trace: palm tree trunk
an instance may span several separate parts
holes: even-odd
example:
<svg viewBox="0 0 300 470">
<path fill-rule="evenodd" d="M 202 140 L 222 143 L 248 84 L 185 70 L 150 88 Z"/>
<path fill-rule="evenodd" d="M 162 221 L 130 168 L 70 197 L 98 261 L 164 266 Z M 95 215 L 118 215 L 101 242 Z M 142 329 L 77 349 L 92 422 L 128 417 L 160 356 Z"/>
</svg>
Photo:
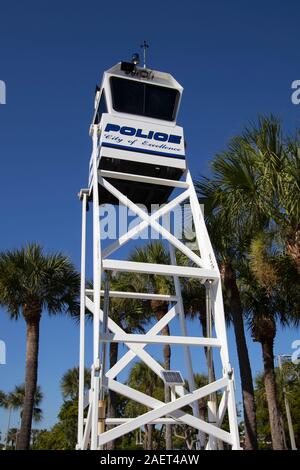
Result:
<svg viewBox="0 0 300 470">
<path fill-rule="evenodd" d="M 200 323 L 202 331 L 203 337 L 207 337 L 207 331 L 206 316 L 203 310 L 201 310 L 201 311 L 199 314 Z M 209 366 L 209 362 L 208 349 L 207 347 L 204 347 L 204 351 L 207 363 L 207 366 Z M 216 380 L 215 376 L 215 372 L 214 365 L 213 363 L 212 374 L 212 381 L 214 381 Z"/>
<path fill-rule="evenodd" d="M 170 370 L 171 366 L 171 350 L 170 345 L 166 344 L 165 344 L 163 349 L 164 361 L 164 367 L 166 370 Z M 166 424 L 165 432 L 166 440 L 166 450 L 172 450 L 173 448 L 172 437 L 172 425 L 170 424 Z M 170 388 L 167 386 L 165 386 L 165 401 L 166 403 L 170 401 L 171 397 L 170 392 Z M 170 335 L 170 330 L 168 325 L 162 329 L 162 334 L 168 336 Z"/>
<path fill-rule="evenodd" d="M 40 313 L 40 308 L 31 314 L 24 309 L 23 313 L 26 323 L 27 332 L 26 341 L 26 355 L 25 378 L 25 393 L 21 425 L 17 446 L 17 450 L 28 450 L 30 446 L 30 442 L 31 432 L 34 401 L 37 383 L 38 360 L 39 340 L 39 328 L 41 312 Z"/>
<path fill-rule="evenodd" d="M 152 424 L 148 424 L 146 425 L 145 426 L 146 433 L 145 440 L 145 446 L 146 450 L 153 450 L 153 426 Z"/>
<path fill-rule="evenodd" d="M 170 424 L 166 424 L 165 431 L 166 449 L 167 450 L 171 450 L 173 449 L 172 436 L 172 425 Z M 166 403 L 170 401 L 171 397 L 170 392 L 170 390 L 168 386 L 165 386 L 165 401 Z"/>
<path fill-rule="evenodd" d="M 293 262 L 298 272 L 299 275 L 300 273 L 300 226 L 298 226 L 298 227 L 293 235 L 288 237 L 286 244 L 287 251 Z"/>
<path fill-rule="evenodd" d="M 256 412 L 252 374 L 249 357 L 244 328 L 243 313 L 239 290 L 237 285 L 235 272 L 229 262 L 223 264 L 222 269 L 222 273 L 227 296 L 229 300 L 236 341 L 239 365 L 242 391 L 242 396 L 244 416 L 245 426 L 245 450 L 255 450 L 258 448 L 257 437 L 257 433 Z"/>
<path fill-rule="evenodd" d="M 10 406 L 7 408 L 9 409 L 8 418 L 7 430 L 5 443 L 4 450 L 6 450 L 7 449 L 9 433 L 11 418 L 12 411 L 12 407 Z"/>
<path fill-rule="evenodd" d="M 117 393 L 111 390 L 110 389 L 109 394 L 109 395 L 108 417 L 113 418 L 115 418 L 117 414 Z M 109 355 L 110 367 L 111 368 L 117 363 L 118 357 L 118 343 L 110 343 L 109 351 Z M 108 442 L 106 446 L 107 450 L 114 450 L 115 448 L 115 440 Z"/>
<path fill-rule="evenodd" d="M 153 300 L 152 304 L 153 310 L 158 321 L 168 312 L 168 305 L 164 302 L 154 302 Z M 171 366 L 171 349 L 169 344 L 165 344 L 163 348 L 164 366 L 165 370 L 170 370 Z M 166 441 L 166 450 L 173 450 L 172 437 L 172 424 L 166 424 L 166 429 L 165 433 Z M 169 402 L 171 398 L 170 392 L 170 388 L 167 386 L 165 386 L 165 403 Z M 162 330 L 162 334 L 166 336 L 170 335 L 169 325 L 166 325 Z"/>
<path fill-rule="evenodd" d="M 279 405 L 277 388 L 275 374 L 273 349 L 274 339 L 269 337 L 265 339 L 261 339 L 262 350 L 264 366 L 264 380 L 269 416 L 273 449 L 276 450 L 286 450 L 284 433 Z"/>
</svg>

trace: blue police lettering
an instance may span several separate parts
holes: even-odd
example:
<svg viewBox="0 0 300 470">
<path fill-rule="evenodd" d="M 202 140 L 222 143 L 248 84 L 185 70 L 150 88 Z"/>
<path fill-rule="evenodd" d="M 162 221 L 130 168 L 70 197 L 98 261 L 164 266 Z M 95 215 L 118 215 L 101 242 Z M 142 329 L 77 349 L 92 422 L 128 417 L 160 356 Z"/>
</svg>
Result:
<svg viewBox="0 0 300 470">
<path fill-rule="evenodd" d="M 149 138 L 147 134 L 143 134 L 143 133 L 142 129 L 137 129 L 136 134 L 135 133 L 136 137 L 146 138 Z"/>
<path fill-rule="evenodd" d="M 168 134 L 157 132 L 154 135 L 154 139 L 159 141 L 163 141 L 163 142 L 167 141 L 169 136 L 168 135 Z"/>
<path fill-rule="evenodd" d="M 120 130 L 120 126 L 112 124 L 107 124 L 106 129 L 105 127 L 105 131 L 113 131 L 118 132 Z"/>
<path fill-rule="evenodd" d="M 151 140 L 151 139 L 162 142 L 168 142 L 176 144 L 180 144 L 182 136 L 178 135 L 168 134 L 161 132 L 150 131 L 146 132 L 139 128 L 138 129 L 131 127 L 125 126 L 121 126 L 114 124 L 108 123 L 105 128 L 105 132 L 118 132 L 123 135 L 128 136 L 134 136 L 143 138 Z"/>
<path fill-rule="evenodd" d="M 172 133 L 169 137 L 168 142 L 178 144 L 180 144 L 181 140 L 181 136 L 177 135 L 172 135 Z"/>
<path fill-rule="evenodd" d="M 124 126 L 120 128 L 120 134 L 124 135 L 133 136 L 135 135 L 135 129 L 131 127 L 128 127 Z"/>
</svg>

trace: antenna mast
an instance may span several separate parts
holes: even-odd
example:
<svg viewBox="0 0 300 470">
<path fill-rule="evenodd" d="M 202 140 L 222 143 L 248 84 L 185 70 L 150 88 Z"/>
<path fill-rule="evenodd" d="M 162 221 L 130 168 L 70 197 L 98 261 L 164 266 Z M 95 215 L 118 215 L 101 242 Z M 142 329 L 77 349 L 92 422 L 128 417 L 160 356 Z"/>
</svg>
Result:
<svg viewBox="0 0 300 470">
<path fill-rule="evenodd" d="M 146 51 L 149 47 L 149 44 L 144 40 L 143 44 L 140 46 L 143 50 L 143 68 L 146 69 Z"/>
</svg>

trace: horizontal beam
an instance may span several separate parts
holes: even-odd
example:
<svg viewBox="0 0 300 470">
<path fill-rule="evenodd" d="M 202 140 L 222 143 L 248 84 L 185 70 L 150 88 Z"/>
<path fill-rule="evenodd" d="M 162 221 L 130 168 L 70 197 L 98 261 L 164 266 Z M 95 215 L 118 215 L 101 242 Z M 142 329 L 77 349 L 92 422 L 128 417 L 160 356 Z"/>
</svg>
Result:
<svg viewBox="0 0 300 470">
<path fill-rule="evenodd" d="M 124 343 L 122 342 L 131 343 L 154 344 L 169 344 L 190 345 L 194 345 L 208 347 L 221 347 L 221 343 L 218 339 L 214 338 L 195 337 L 183 336 L 174 336 L 154 335 L 152 336 L 140 334 L 108 334 L 101 337 L 101 342 Z"/>
<path fill-rule="evenodd" d="M 162 294 L 146 293 L 133 292 L 113 291 L 109 291 L 109 296 L 113 298 L 127 298 L 131 299 L 150 300 L 160 300 L 168 302 L 177 302 L 177 297 L 174 295 L 166 295 Z M 93 289 L 86 289 L 86 295 L 90 295 L 93 296 Z M 100 293 L 101 296 L 104 296 L 104 290 L 101 290 Z"/>
<path fill-rule="evenodd" d="M 155 274 L 160 275 L 186 277 L 192 277 L 201 279 L 205 280 L 209 279 L 212 280 L 216 280 L 220 277 L 217 271 L 203 268 L 198 268 L 185 266 L 169 265 L 160 264 L 144 263 L 120 260 L 108 259 L 102 260 L 103 269 L 105 270 L 120 271 L 142 273 L 147 274 Z"/>
<path fill-rule="evenodd" d="M 139 175 L 127 173 L 119 172 L 104 170 L 99 170 L 98 173 L 99 176 L 107 178 L 111 178 L 129 181 L 133 181 L 151 184 L 163 186 L 168 186 L 180 188 L 184 189 L 189 187 L 188 183 L 183 181 L 179 181 L 147 176 Z"/>
<path fill-rule="evenodd" d="M 105 420 L 105 424 L 110 425 L 116 425 L 125 423 L 133 420 L 135 418 L 106 418 Z M 147 424 L 173 424 L 177 425 L 178 424 L 178 420 L 171 418 L 158 418 Z"/>
</svg>

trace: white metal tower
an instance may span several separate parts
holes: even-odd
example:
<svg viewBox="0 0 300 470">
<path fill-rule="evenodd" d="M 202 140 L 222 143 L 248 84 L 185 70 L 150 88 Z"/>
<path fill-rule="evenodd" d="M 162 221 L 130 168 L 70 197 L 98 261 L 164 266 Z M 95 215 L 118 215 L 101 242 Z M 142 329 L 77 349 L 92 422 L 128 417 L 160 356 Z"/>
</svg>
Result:
<svg viewBox="0 0 300 470">
<path fill-rule="evenodd" d="M 195 428 L 198 433 L 197 448 L 219 449 L 223 440 L 235 449 L 240 449 L 235 399 L 233 371 L 229 360 L 220 275 L 191 176 L 186 163 L 183 129 L 175 124 L 183 89 L 170 74 L 138 67 L 136 54 L 132 63 L 122 62 L 105 72 L 102 83 L 96 93 L 94 118 L 90 130 L 93 146 L 90 168 L 89 188 L 80 191 L 82 203 L 82 240 L 79 397 L 78 441 L 77 449 L 103 449 L 108 442 L 147 424 L 184 424 Z M 110 318 L 108 299 L 112 297 L 138 299 L 156 299 L 168 302 L 170 311 L 145 334 L 128 334 Z M 161 235 L 169 246 L 171 265 L 132 262 L 110 256 L 149 226 Z M 118 271 L 154 274 L 173 278 L 175 294 L 162 295 L 149 292 L 120 292 L 110 290 L 107 281 L 103 290 L 105 272 Z M 181 290 L 180 278 L 196 278 L 206 289 L 207 337 L 188 336 Z M 171 390 L 171 402 L 165 403 L 138 391 L 115 379 L 134 358 L 139 358 L 160 377 Z M 102 203 L 122 204 L 140 217 L 140 222 L 117 240 L 104 248 L 100 236 L 100 207 Z M 190 203 L 198 248 L 197 252 L 193 251 L 160 223 L 161 218 L 185 201 Z M 187 379 L 189 390 L 186 389 L 178 374 L 164 374 L 164 368 L 147 351 L 147 345 L 166 344 L 181 345 L 184 352 L 185 369 L 181 371 L 181 376 Z M 105 398 L 109 389 L 144 405 L 151 410 L 135 418 L 108 418 L 105 413 Z M 91 368 L 91 384 L 88 396 L 84 397 L 85 333 L 85 313 L 88 309 L 93 315 L 93 362 Z M 88 201 L 92 201 L 93 215 L 93 290 L 86 289 L 86 216 Z M 209 384 L 196 390 L 190 347 L 206 348 Z M 128 350 L 111 369 L 106 369 L 106 346 L 110 341 L 124 344 Z M 166 337 L 159 333 L 176 316 L 179 320 L 182 335 Z M 218 350 L 222 366 L 219 378 L 213 377 L 212 349 Z M 207 419 L 200 419 L 198 400 L 208 396 Z M 176 265 L 175 250 L 182 251 L 190 261 L 190 265 L 180 266 Z M 228 411 L 229 431 L 222 430 L 222 421 Z M 151 203 L 162 204 L 157 211 L 148 213 Z M 216 402 L 217 391 L 222 399 Z M 143 203 L 147 209 L 140 207 L 138 203 Z M 189 405 L 190 412 L 183 411 Z"/>
</svg>

